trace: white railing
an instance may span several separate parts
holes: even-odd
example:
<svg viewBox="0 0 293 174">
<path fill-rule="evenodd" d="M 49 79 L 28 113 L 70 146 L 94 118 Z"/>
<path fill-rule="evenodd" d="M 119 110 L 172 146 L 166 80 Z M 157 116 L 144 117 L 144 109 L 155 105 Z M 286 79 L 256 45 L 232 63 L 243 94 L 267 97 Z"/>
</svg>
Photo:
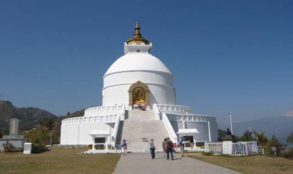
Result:
<svg viewBox="0 0 293 174">
<path fill-rule="evenodd" d="M 161 117 L 161 113 L 157 106 L 157 104 L 154 104 L 152 110 L 153 108 L 153 110 L 156 120 L 161 120 L 162 118 Z"/>
<path fill-rule="evenodd" d="M 215 117 L 211 117 L 206 115 L 194 114 L 176 114 L 168 113 L 168 118 L 172 121 L 186 121 L 193 122 L 191 121 L 200 122 L 206 122 L 210 121 L 211 122 L 216 121 L 216 118 Z"/>
<path fill-rule="evenodd" d="M 115 123 L 117 119 L 117 117 L 122 118 L 124 118 L 124 113 L 120 113 L 122 114 L 105 115 L 101 116 L 85 117 L 75 117 L 64 119 L 62 121 L 62 125 L 75 124 L 81 124 L 98 123 Z"/>
<path fill-rule="evenodd" d="M 162 113 L 162 120 L 164 125 L 171 140 L 171 141 L 176 142 L 177 142 L 177 136 L 167 116 L 165 113 Z"/>
<path fill-rule="evenodd" d="M 258 149 L 257 142 L 255 141 L 248 141 L 246 142 L 242 142 L 232 143 L 232 152 L 231 156 L 247 156 L 249 155 L 258 154 Z M 222 143 L 223 142 L 206 142 L 205 145 L 205 152 L 208 152 L 216 155 L 223 154 L 223 148 L 225 148 Z"/>
<path fill-rule="evenodd" d="M 205 148 L 205 152 L 209 152 L 215 154 L 222 154 L 223 152 L 222 146 L 222 142 L 209 142 L 211 143 L 206 143 L 204 144 Z"/>
<path fill-rule="evenodd" d="M 111 106 L 103 106 L 93 107 L 85 109 L 84 113 L 84 117 L 89 117 L 98 116 L 107 115 L 123 113 L 125 110 L 125 105 L 115 105 Z"/>
<path fill-rule="evenodd" d="M 249 155 L 258 154 L 258 149 L 257 142 L 255 141 L 249 141 L 247 142 L 241 142 L 233 143 L 233 147 L 232 150 L 233 148 L 232 154 L 233 152 L 233 156 L 245 156 Z"/>
<path fill-rule="evenodd" d="M 156 107 L 159 111 L 163 113 L 163 112 L 168 113 L 176 113 L 185 114 L 192 113 L 192 111 L 190 107 L 186 106 L 175 105 L 165 104 L 153 104 L 156 105 L 152 107 Z"/>
<path fill-rule="evenodd" d="M 114 130 L 113 130 L 111 138 L 112 138 L 111 141 L 112 148 L 113 147 L 115 147 L 118 133 L 120 125 L 120 119 L 121 121 L 120 117 L 117 117 L 115 123 Z"/>
</svg>

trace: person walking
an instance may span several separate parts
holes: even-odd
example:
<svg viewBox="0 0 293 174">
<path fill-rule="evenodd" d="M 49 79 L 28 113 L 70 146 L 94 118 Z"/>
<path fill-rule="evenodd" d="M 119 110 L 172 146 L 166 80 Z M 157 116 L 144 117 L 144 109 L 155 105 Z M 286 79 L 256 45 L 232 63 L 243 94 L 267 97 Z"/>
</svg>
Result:
<svg viewBox="0 0 293 174">
<path fill-rule="evenodd" d="M 168 139 L 167 144 L 167 159 L 168 161 L 170 156 L 171 160 L 174 160 L 173 153 L 174 150 L 173 143 L 170 139 Z"/>
<path fill-rule="evenodd" d="M 154 141 L 152 138 L 149 143 L 151 156 L 152 159 L 155 159 L 155 148 Z"/>
<path fill-rule="evenodd" d="M 167 149 L 167 142 L 168 138 L 165 138 L 163 142 L 162 143 L 162 147 L 164 155 L 164 159 L 166 157 Z"/>
<path fill-rule="evenodd" d="M 182 136 L 179 140 L 178 145 L 180 149 L 181 155 L 182 158 L 184 155 L 184 140 Z"/>
<path fill-rule="evenodd" d="M 123 153 L 123 155 L 125 155 L 127 150 L 127 143 L 125 139 L 123 139 L 121 146 Z"/>
</svg>

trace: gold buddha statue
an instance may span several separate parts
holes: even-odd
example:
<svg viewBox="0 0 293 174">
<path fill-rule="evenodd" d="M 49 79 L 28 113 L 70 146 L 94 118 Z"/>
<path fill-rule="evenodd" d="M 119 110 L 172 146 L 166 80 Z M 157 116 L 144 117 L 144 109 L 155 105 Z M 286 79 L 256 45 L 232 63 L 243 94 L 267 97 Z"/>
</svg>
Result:
<svg viewBox="0 0 293 174">
<path fill-rule="evenodd" d="M 141 105 L 145 104 L 145 93 L 143 89 L 141 88 L 136 88 L 133 92 L 133 104 L 137 104 Z"/>
</svg>

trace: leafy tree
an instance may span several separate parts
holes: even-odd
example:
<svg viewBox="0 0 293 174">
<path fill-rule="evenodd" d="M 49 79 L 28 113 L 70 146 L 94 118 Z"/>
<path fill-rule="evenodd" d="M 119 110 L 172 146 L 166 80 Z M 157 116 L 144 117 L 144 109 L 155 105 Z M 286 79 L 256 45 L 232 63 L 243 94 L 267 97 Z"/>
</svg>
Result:
<svg viewBox="0 0 293 174">
<path fill-rule="evenodd" d="M 26 136 L 26 137 L 29 141 L 30 142 L 34 144 L 34 143 L 37 144 L 41 144 L 45 145 L 49 143 L 49 131 L 47 130 L 43 127 L 38 127 L 34 129 L 29 132 Z"/>
<path fill-rule="evenodd" d="M 269 140 L 268 139 L 264 133 L 264 132 L 259 133 L 255 132 L 254 133 L 254 134 L 260 146 L 262 146 L 266 145 Z"/>
<path fill-rule="evenodd" d="M 57 119 L 59 120 L 55 120 L 53 124 L 52 133 L 52 143 L 55 144 L 59 144 L 60 142 L 60 137 L 61 123 L 61 119 Z"/>
<path fill-rule="evenodd" d="M 266 149 L 267 154 L 272 155 L 274 155 L 274 153 L 272 149 L 273 147 L 276 148 L 276 155 L 279 156 L 280 156 L 281 152 L 283 148 L 283 146 L 275 136 L 272 136 L 272 139 L 267 142 Z"/>
<path fill-rule="evenodd" d="M 287 141 L 288 143 L 293 144 L 293 132 L 288 136 Z"/>
<path fill-rule="evenodd" d="M 55 138 L 56 135 L 53 136 L 53 130 L 55 128 L 56 124 L 56 119 L 48 118 L 46 118 L 40 121 L 40 125 L 49 135 L 49 143 L 47 144 L 51 144 L 49 145 L 56 143 L 57 143 L 57 142 L 53 140 L 53 137 Z M 58 134 L 57 136 L 59 136 Z"/>
<path fill-rule="evenodd" d="M 285 158 L 292 159 L 293 159 L 293 148 L 290 148 L 283 154 Z"/>
<path fill-rule="evenodd" d="M 32 153 L 40 153 L 46 151 L 46 147 L 45 147 L 49 142 L 49 131 L 43 127 L 42 126 L 38 126 L 40 127 L 35 128 L 28 133 L 25 137 L 32 143 Z"/>
<path fill-rule="evenodd" d="M 30 131 L 28 132 L 30 133 L 26 134 L 26 138 L 31 142 L 36 144 L 40 144 L 45 145 L 52 143 L 53 144 L 59 144 L 60 134 L 60 130 L 61 120 L 59 119 L 44 119 L 39 122 L 39 126 L 38 126 Z"/>
<path fill-rule="evenodd" d="M 248 130 L 246 131 L 245 131 L 241 137 L 238 139 L 241 141 L 254 141 L 257 139 L 253 137 L 253 133 Z"/>
<path fill-rule="evenodd" d="M 3 129 L 0 128 L 0 138 L 4 137 L 3 136 Z"/>
</svg>

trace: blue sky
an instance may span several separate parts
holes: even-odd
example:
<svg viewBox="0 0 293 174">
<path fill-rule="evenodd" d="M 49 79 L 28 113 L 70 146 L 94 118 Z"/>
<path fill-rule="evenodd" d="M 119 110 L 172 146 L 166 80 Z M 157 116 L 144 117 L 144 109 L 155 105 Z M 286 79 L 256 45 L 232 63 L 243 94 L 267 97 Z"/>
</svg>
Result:
<svg viewBox="0 0 293 174">
<path fill-rule="evenodd" d="M 160 58 L 172 72 L 175 77 L 175 84 L 178 104 L 191 106 L 194 112 L 214 115 L 220 121 L 227 121 L 228 112 L 232 112 L 234 121 L 242 121 L 271 116 L 293 115 L 293 91 L 293 1 L 285 0 L 249 0 L 237 1 L 233 0 L 197 1 L 160 1 L 154 0 L 122 1 L 91 1 L 87 0 L 79 1 L 35 1 L 29 0 L 25 1 L 3 0 L 0 4 L 0 100 L 9 100 L 19 107 L 33 106 L 42 108 L 58 115 L 101 104 L 102 77 L 110 65 L 119 57 L 123 55 L 123 42 L 132 37 L 134 24 L 138 20 L 141 24 L 143 36 L 153 42 L 152 54 Z"/>
</svg>

